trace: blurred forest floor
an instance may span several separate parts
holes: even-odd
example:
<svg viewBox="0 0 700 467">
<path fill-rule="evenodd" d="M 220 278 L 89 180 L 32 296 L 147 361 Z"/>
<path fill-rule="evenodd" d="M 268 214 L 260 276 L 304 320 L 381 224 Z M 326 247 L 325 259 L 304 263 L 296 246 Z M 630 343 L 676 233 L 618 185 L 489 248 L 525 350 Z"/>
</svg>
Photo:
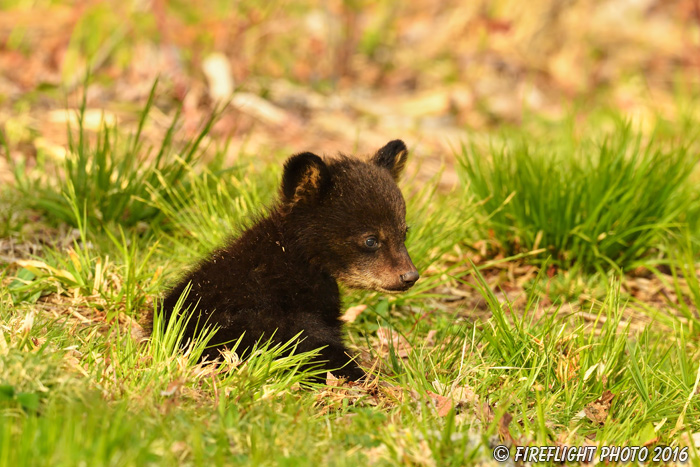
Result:
<svg viewBox="0 0 700 467">
<path fill-rule="evenodd" d="M 86 126 L 98 129 L 101 119 L 134 127 L 155 78 L 160 78 L 158 99 L 145 133 L 159 142 L 178 107 L 182 107 L 183 127 L 178 137 L 191 137 L 216 104 L 234 96 L 211 134 L 220 146 L 228 140 L 231 161 L 245 152 L 269 161 L 273 156 L 309 150 L 321 153 L 370 152 L 394 137 L 406 140 L 424 177 L 431 177 L 446 163 L 442 181 L 447 186 L 456 183 L 453 152 L 461 143 L 497 128 L 524 127 L 541 120 L 556 120 L 572 114 L 578 119 L 604 108 L 620 112 L 644 129 L 660 117 L 673 121 L 680 110 L 691 113 L 700 78 L 700 0 L 517 0 L 416 2 L 350 0 L 262 2 L 193 2 L 158 0 L 149 2 L 93 1 L 36 1 L 0 0 L 0 123 L 13 159 L 26 158 L 29 167 L 36 156 L 61 157 L 65 154 L 67 114 L 64 109 L 78 107 L 83 92 L 86 68 L 90 70 Z M 0 182 L 12 182 L 7 161 L 0 157 Z"/>
</svg>

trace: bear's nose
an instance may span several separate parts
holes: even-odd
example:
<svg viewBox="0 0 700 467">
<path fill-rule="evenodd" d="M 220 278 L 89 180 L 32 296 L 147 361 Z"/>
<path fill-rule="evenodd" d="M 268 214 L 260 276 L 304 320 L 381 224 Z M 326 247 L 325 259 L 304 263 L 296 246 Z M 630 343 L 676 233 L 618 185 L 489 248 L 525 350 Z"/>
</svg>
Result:
<svg viewBox="0 0 700 467">
<path fill-rule="evenodd" d="M 409 285 L 413 285 L 419 278 L 420 277 L 417 271 L 411 271 L 409 272 L 401 275 L 400 277 L 402 282 L 405 284 Z"/>
</svg>

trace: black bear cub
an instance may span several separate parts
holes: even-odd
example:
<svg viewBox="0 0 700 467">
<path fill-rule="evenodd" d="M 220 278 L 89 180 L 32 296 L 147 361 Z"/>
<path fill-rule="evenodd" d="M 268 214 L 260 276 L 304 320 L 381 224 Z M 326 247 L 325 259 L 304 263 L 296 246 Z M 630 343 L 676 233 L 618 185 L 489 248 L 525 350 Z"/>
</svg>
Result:
<svg viewBox="0 0 700 467">
<path fill-rule="evenodd" d="M 163 314 L 166 323 L 171 317 L 176 303 L 189 283 L 192 287 L 181 310 L 195 311 L 185 330 L 185 341 L 194 337 L 204 324 L 217 326 L 218 330 L 204 354 L 211 360 L 217 357 L 221 348 L 242 337 L 238 350 L 244 354 L 257 340 L 273 338 L 273 342 L 286 342 L 301 332 L 298 352 L 324 347 L 317 363 L 338 375 L 355 381 L 365 375 L 352 359 L 342 341 L 341 304 L 337 280 L 351 287 L 394 293 L 408 290 L 420 278 L 404 244 L 406 236 L 405 202 L 396 182 L 405 165 L 408 153 L 404 142 L 397 140 L 384 145 L 368 162 L 343 156 L 325 160 L 309 152 L 290 157 L 285 164 L 278 205 L 239 237 L 211 254 L 180 280 L 164 299 Z"/>
</svg>

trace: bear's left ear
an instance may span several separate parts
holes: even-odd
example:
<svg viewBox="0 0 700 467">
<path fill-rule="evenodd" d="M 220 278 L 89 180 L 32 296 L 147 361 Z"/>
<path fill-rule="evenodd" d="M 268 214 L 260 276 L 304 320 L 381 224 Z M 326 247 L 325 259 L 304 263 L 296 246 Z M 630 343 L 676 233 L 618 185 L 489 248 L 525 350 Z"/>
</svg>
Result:
<svg viewBox="0 0 700 467">
<path fill-rule="evenodd" d="M 330 185 L 331 176 L 327 166 L 320 156 L 307 152 L 290 157 L 285 163 L 281 189 L 283 201 L 290 204 L 294 204 L 302 202 L 312 203 L 320 200 L 322 196 L 326 193 Z"/>
<path fill-rule="evenodd" d="M 398 181 L 407 161 L 408 151 L 406 146 L 402 140 L 393 140 L 377 151 L 377 152 L 371 159 L 375 164 L 390 171 L 391 174 L 395 181 Z"/>
</svg>

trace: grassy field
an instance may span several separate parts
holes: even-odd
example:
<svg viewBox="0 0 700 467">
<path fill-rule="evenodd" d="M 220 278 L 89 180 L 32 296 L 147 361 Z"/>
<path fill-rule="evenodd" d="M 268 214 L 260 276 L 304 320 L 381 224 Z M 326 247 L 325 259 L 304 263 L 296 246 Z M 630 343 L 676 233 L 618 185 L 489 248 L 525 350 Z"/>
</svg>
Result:
<svg viewBox="0 0 700 467">
<path fill-rule="evenodd" d="M 526 145 L 517 135 L 494 138 L 490 145 L 464 146 L 458 155 L 462 185 L 448 193 L 437 189 L 437 180 L 421 185 L 411 178 L 401 181 L 408 198 L 409 250 L 423 278 L 409 293 L 393 297 L 347 290 L 348 340 L 371 377 L 363 386 L 328 380 L 326 386 L 307 382 L 313 374 L 295 371 L 310 355 L 275 358 L 283 350 L 263 344 L 248 361 L 227 353 L 222 366 L 196 363 L 205 342 L 179 353 L 177 325 L 148 340 L 138 320 L 157 307 L 159 295 L 186 266 L 237 231 L 275 198 L 283 153 L 270 165 L 242 153 L 234 166 L 224 166 L 219 152 L 202 146 L 212 122 L 204 121 L 200 135 L 185 145 L 176 138 L 177 120 L 161 143 L 149 149 L 139 136 L 149 117 L 150 100 L 134 132 L 106 127 L 95 135 L 84 130 L 81 117 L 70 133 L 68 157 L 27 168 L 15 165 L 16 182 L 0 191 L 3 241 L 17 243 L 12 255 L 3 256 L 0 296 L 0 465 L 243 465 L 460 465 L 492 461 L 495 445 L 631 445 L 688 447 L 689 462 L 697 463 L 700 426 L 700 287 L 696 270 L 699 253 L 697 147 L 693 139 L 660 133 L 645 137 L 626 124 L 577 140 L 565 123 Z M 630 284 L 635 277 L 665 284 L 666 301 L 639 300 Z M 523 287 L 513 295 L 501 280 L 520 268 L 529 271 L 516 279 Z"/>
<path fill-rule="evenodd" d="M 550 446 L 643 446 L 686 455 L 660 463 L 700 465 L 700 204 L 699 83 L 700 17 L 695 0 L 561 0 L 443 2 L 382 0 L 243 2 L 0 0 L 0 466 L 149 465 L 495 465 L 495 447 Z M 422 279 L 400 296 L 343 289 L 347 342 L 370 377 L 361 386 L 300 371 L 311 355 L 281 356 L 285 349 L 262 343 L 245 362 L 229 351 L 218 365 L 197 363 L 206 340 L 180 352 L 178 322 L 152 337 L 143 329 L 146 315 L 158 312 L 159 298 L 189 265 L 242 229 L 276 200 L 283 161 L 298 151 L 371 153 L 392 138 L 403 138 L 412 153 L 401 187 L 408 201 L 408 249 Z"/>
</svg>

